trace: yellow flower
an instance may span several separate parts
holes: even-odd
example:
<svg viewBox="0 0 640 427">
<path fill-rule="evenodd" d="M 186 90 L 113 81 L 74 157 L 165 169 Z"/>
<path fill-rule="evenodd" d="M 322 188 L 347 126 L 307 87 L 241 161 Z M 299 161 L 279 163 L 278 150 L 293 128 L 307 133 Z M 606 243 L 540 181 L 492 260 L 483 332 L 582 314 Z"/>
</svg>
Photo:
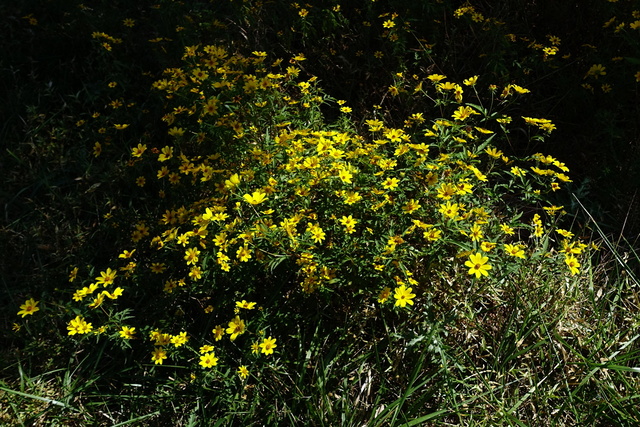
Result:
<svg viewBox="0 0 640 427">
<path fill-rule="evenodd" d="M 441 213 L 446 217 L 452 219 L 457 219 L 460 206 L 457 204 L 452 204 L 449 202 L 445 203 L 447 204 L 440 204 L 438 209 L 440 213 Z"/>
<path fill-rule="evenodd" d="M 452 116 L 455 120 L 462 121 L 466 120 L 468 118 L 473 114 L 479 115 L 481 113 L 479 113 L 472 108 L 467 106 L 461 106 L 454 112 Z"/>
<path fill-rule="evenodd" d="M 238 248 L 236 255 L 237 258 L 242 262 L 248 262 L 252 257 L 251 253 L 252 253 L 250 249 L 245 245 Z"/>
<path fill-rule="evenodd" d="M 442 232 L 441 230 L 437 229 L 434 227 L 430 227 L 429 229 L 423 232 L 423 237 L 432 242 L 437 241 L 441 238 Z"/>
<path fill-rule="evenodd" d="M 470 267 L 468 272 L 470 275 L 475 274 L 478 279 L 482 276 L 488 276 L 488 270 L 492 269 L 492 266 L 488 264 L 488 257 L 483 256 L 481 252 L 477 252 L 476 254 L 472 254 L 469 256 L 469 260 L 465 262 L 465 266 Z"/>
<path fill-rule="evenodd" d="M 263 354 L 268 355 L 274 353 L 274 348 L 278 346 L 275 344 L 276 340 L 275 338 L 270 337 L 266 338 L 265 338 L 261 344 L 259 344 L 260 350 Z"/>
<path fill-rule="evenodd" d="M 391 293 L 391 289 L 389 287 L 385 287 L 379 294 L 378 297 L 378 301 L 379 303 L 383 303 L 387 301 Z"/>
<path fill-rule="evenodd" d="M 463 80 L 463 84 L 464 84 L 468 86 L 474 86 L 477 82 L 479 76 L 477 75 L 473 76 L 473 77 Z"/>
<path fill-rule="evenodd" d="M 352 183 L 352 177 L 353 177 L 352 173 L 345 169 L 340 169 L 338 173 L 338 177 L 345 183 L 348 184 Z"/>
<path fill-rule="evenodd" d="M 200 347 L 199 351 L 201 354 L 208 353 L 214 351 L 214 347 L 211 345 L 204 345 Z"/>
<path fill-rule="evenodd" d="M 401 208 L 404 212 L 409 214 L 419 209 L 421 206 L 417 200 L 411 199 Z"/>
<path fill-rule="evenodd" d="M 240 301 L 236 302 L 236 307 L 250 310 L 255 308 L 256 302 L 248 302 L 245 300 Z"/>
<path fill-rule="evenodd" d="M 255 190 L 251 195 L 247 194 L 243 195 L 243 199 L 252 205 L 256 205 L 261 203 L 265 201 L 267 199 L 266 194 L 259 190 Z"/>
<path fill-rule="evenodd" d="M 164 350 L 160 347 L 158 347 L 152 352 L 152 356 L 151 358 L 154 363 L 162 365 L 163 364 L 163 360 L 167 358 L 166 351 Z"/>
<path fill-rule="evenodd" d="M 68 331 L 68 335 L 82 334 L 86 334 L 90 332 L 93 328 L 91 323 L 87 323 L 84 318 L 78 315 L 78 316 L 70 321 L 67 327 Z"/>
<path fill-rule="evenodd" d="M 106 269 L 108 270 L 100 272 L 100 277 L 96 277 L 96 284 L 101 284 L 105 287 L 113 283 L 117 275 L 117 272 L 108 268 Z"/>
<path fill-rule="evenodd" d="M 237 372 L 239 376 L 243 379 L 245 379 L 249 376 L 249 372 L 248 368 L 244 365 L 243 365 L 239 367 Z"/>
<path fill-rule="evenodd" d="M 572 276 L 573 275 L 579 273 L 580 264 L 578 260 L 572 255 L 567 255 L 565 258 L 565 262 L 569 268 Z"/>
<path fill-rule="evenodd" d="M 217 341 L 221 340 L 224 335 L 224 329 L 221 325 L 217 325 L 212 331 L 212 332 L 214 335 L 215 341 Z"/>
<path fill-rule="evenodd" d="M 433 82 L 437 82 L 436 83 L 447 78 L 446 76 L 437 74 L 433 74 L 426 77 Z"/>
<path fill-rule="evenodd" d="M 520 258 L 525 259 L 524 249 L 523 247 L 519 245 L 505 244 L 504 246 L 505 252 L 511 256 Z"/>
<path fill-rule="evenodd" d="M 484 252 L 488 252 L 495 248 L 496 244 L 497 243 L 489 242 L 485 242 L 482 242 L 480 247 Z"/>
<path fill-rule="evenodd" d="M 226 329 L 226 333 L 231 335 L 230 340 L 234 341 L 237 337 L 245 332 L 245 322 L 237 316 L 228 323 L 229 327 Z"/>
<path fill-rule="evenodd" d="M 412 293 L 412 287 L 407 288 L 404 284 L 395 289 L 394 298 L 396 299 L 395 306 L 404 307 L 408 304 L 413 305 L 414 304 L 413 299 L 416 295 Z"/>
<path fill-rule="evenodd" d="M 591 76 L 595 77 L 597 79 L 598 77 L 602 75 L 606 75 L 606 67 L 605 67 L 601 64 L 593 64 L 587 72 L 585 78 Z"/>
<path fill-rule="evenodd" d="M 24 304 L 20 306 L 21 311 L 20 309 L 17 314 L 24 318 L 25 316 L 34 314 L 35 312 L 40 310 L 40 308 L 36 306 L 39 302 L 40 301 L 36 301 L 32 298 L 27 300 L 26 300 Z"/>
<path fill-rule="evenodd" d="M 119 333 L 120 336 L 125 339 L 131 339 L 135 338 L 135 332 L 136 334 L 135 327 L 133 327 L 123 326 Z"/>
<path fill-rule="evenodd" d="M 199 258 L 198 257 L 200 253 L 200 251 L 195 247 L 186 250 L 184 258 L 187 262 L 187 265 L 194 265 L 198 262 Z"/>
<path fill-rule="evenodd" d="M 170 341 L 176 348 L 181 346 L 187 342 L 189 338 L 186 332 L 181 332 L 177 335 L 173 336 L 171 336 Z"/>
<path fill-rule="evenodd" d="M 137 158 L 141 157 L 144 152 L 146 151 L 147 147 L 146 145 L 142 144 L 138 144 L 138 146 L 133 148 L 132 151 L 132 156 Z"/>
<path fill-rule="evenodd" d="M 348 216 L 344 216 L 338 220 L 344 226 L 346 230 L 345 231 L 349 234 L 355 232 L 355 226 L 358 222 L 358 220 L 354 219 L 351 214 L 347 217 Z"/>
<path fill-rule="evenodd" d="M 383 181 L 382 184 L 383 188 L 388 190 L 392 190 L 398 187 L 399 181 L 399 179 L 390 177 Z"/>
<path fill-rule="evenodd" d="M 206 368 L 210 368 L 217 365 L 218 359 L 219 358 L 215 357 L 215 353 L 214 352 L 210 352 L 203 355 L 201 355 L 199 364 L 203 367 Z"/>
</svg>

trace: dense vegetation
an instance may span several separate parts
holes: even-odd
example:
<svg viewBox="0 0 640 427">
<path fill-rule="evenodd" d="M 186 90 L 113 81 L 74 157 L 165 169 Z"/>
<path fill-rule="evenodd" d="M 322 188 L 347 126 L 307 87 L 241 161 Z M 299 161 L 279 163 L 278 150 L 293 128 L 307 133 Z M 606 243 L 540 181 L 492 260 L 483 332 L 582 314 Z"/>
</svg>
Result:
<svg viewBox="0 0 640 427">
<path fill-rule="evenodd" d="M 33 1 L 1 6 L 0 72 L 3 97 L 0 257 L 2 327 L 0 358 L 0 421 L 14 425 L 639 425 L 640 382 L 637 249 L 640 128 L 640 5 L 630 0 L 472 2 L 379 0 L 287 2 L 224 0 L 192 2 Z"/>
</svg>

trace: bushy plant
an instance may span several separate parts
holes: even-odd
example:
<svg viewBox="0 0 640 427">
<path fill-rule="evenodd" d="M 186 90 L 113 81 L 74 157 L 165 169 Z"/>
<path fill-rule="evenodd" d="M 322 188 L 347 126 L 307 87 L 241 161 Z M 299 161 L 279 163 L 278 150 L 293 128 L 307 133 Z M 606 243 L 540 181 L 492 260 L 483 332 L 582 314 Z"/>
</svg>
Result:
<svg viewBox="0 0 640 427">
<path fill-rule="evenodd" d="M 493 106 L 482 106 L 477 75 L 459 85 L 438 74 L 397 81 L 394 96 L 429 96 L 449 117 L 430 120 L 418 112 L 408 116 L 403 127 L 389 127 L 376 109 L 363 123 L 353 122 L 348 105 L 323 95 L 315 78 L 302 79 L 296 63 L 304 60 L 302 54 L 283 64 L 282 60 L 268 61 L 266 52 L 254 52 L 248 58 L 219 46 L 187 46 L 182 67 L 170 69 L 152 87 L 165 95 L 167 112 L 163 118 L 172 141 L 166 146 L 132 145 L 126 168 L 132 182 L 158 199 L 157 206 L 139 214 L 118 207 L 107 215 L 116 232 L 119 256 L 101 266 L 73 269 L 70 280 L 75 286 L 66 303 L 69 336 L 97 335 L 96 339 L 113 339 L 127 346 L 137 337 L 149 349 L 149 364 L 196 362 L 208 369 L 220 362 L 241 365 L 241 375 L 256 353 L 272 354 L 286 327 L 269 318 L 286 295 L 301 292 L 358 304 L 375 302 L 399 311 L 418 303 L 430 306 L 434 297 L 428 281 L 435 275 L 471 276 L 478 285 L 501 281 L 527 262 L 569 274 L 580 272 L 578 256 L 586 246 L 571 239 L 571 232 L 555 228 L 556 214 L 563 208 L 545 204 L 545 198 L 569 180 L 565 164 L 541 153 L 526 159 L 508 158 L 491 143 L 506 136 L 513 119 L 531 127 L 537 139 L 554 130 L 552 122 L 538 118 L 514 118 L 494 111 L 529 91 L 517 85 L 487 88 Z M 337 108 L 342 116 L 334 123 L 323 123 L 321 108 Z M 465 102 L 465 90 L 474 94 L 476 103 Z M 276 275 L 285 279 L 277 284 L 268 279 Z"/>
<path fill-rule="evenodd" d="M 497 422 L 552 417 L 547 399 L 551 397 L 572 406 L 571 421 L 590 419 L 577 413 L 596 393 L 582 387 L 594 374 L 589 364 L 608 356 L 621 337 L 608 337 L 592 348 L 581 340 L 595 305 L 616 311 L 625 285 L 610 296 L 595 295 L 591 264 L 591 244 L 564 227 L 562 200 L 571 181 L 566 164 L 542 150 L 559 130 L 535 102 L 545 90 L 532 77 L 554 73 L 571 61 L 558 35 L 520 35 L 478 6 L 412 2 L 293 3 L 280 14 L 273 13 L 276 3 L 249 2 L 183 3 L 167 1 L 109 15 L 81 5 L 73 15 L 90 19 L 85 33 L 95 64 L 81 111 L 58 122 L 33 108 L 31 127 L 73 136 L 82 152 L 77 205 L 92 201 L 91 236 L 64 256 L 64 278 L 40 293 L 21 290 L 14 327 L 33 346 L 55 343 L 57 354 L 70 354 L 64 397 L 51 401 L 66 410 L 74 407 L 74 390 L 94 390 L 99 397 L 90 404 L 113 411 L 110 421 L 168 417 L 175 425 L 220 416 L 219 423 L 359 424 L 416 424 L 440 417 L 450 424 L 470 419 Z M 604 78 L 603 68 L 595 66 L 578 79 L 582 83 Z M 110 401 L 120 386 L 140 392 Z M 478 55 L 461 66 L 455 61 L 471 52 Z M 156 409 L 169 401 L 179 410 Z M 414 18 L 428 11 L 428 21 Z"/>
</svg>

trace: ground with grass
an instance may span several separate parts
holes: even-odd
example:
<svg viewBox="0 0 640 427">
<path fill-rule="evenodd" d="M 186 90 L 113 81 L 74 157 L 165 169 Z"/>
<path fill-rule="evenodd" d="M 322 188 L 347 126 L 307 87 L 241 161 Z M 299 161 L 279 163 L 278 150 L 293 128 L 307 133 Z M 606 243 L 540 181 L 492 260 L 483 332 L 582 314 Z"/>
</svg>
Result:
<svg viewBox="0 0 640 427">
<path fill-rule="evenodd" d="M 578 5 L 532 2 L 364 1 L 262 2 L 236 1 L 160 2 L 30 2 L 0 7 L 3 16 L 0 61 L 3 102 L 0 255 L 1 298 L 0 421 L 7 425 L 630 425 L 638 425 L 640 354 L 638 326 L 638 176 L 640 55 L 640 7 L 632 1 L 593 0 Z"/>
</svg>

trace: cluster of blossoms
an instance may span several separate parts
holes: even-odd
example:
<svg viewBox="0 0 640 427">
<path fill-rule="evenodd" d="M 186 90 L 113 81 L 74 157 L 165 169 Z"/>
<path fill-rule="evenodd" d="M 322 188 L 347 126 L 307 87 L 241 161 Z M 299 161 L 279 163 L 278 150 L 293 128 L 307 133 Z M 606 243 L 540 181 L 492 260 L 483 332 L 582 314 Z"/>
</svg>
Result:
<svg viewBox="0 0 640 427">
<path fill-rule="evenodd" d="M 274 354 L 277 339 L 266 335 L 269 321 L 250 316 L 257 303 L 237 300 L 239 294 L 248 299 L 253 285 L 231 291 L 225 284 L 243 282 L 257 272 L 266 276 L 279 266 L 292 273 L 294 288 L 308 294 L 327 291 L 354 292 L 406 310 L 427 294 L 428 265 L 436 262 L 475 281 L 505 276 L 522 262 L 544 262 L 575 275 L 580 269 L 579 256 L 584 247 L 565 230 L 554 229 L 556 206 L 544 206 L 546 196 L 570 180 L 566 166 L 555 158 L 538 153 L 526 159 L 510 158 L 494 145 L 513 118 L 489 112 L 479 105 L 466 102 L 465 88 L 477 89 L 479 76 L 471 77 L 458 84 L 437 73 L 393 85 L 392 95 L 426 93 L 451 109 L 450 116 L 429 121 L 420 113 L 409 114 L 402 126 L 393 126 L 374 113 L 359 128 L 345 117 L 352 111 L 341 102 L 336 103 L 342 116 L 337 125 L 323 125 L 319 107 L 331 103 L 317 86 L 317 78 L 301 79 L 297 64 L 306 58 L 299 54 L 284 65 L 282 60 L 268 61 L 266 52 L 253 52 L 251 56 L 231 55 L 222 46 L 186 47 L 183 67 L 170 69 L 152 85 L 166 100 L 168 111 L 163 117 L 171 142 L 154 148 L 138 142 L 130 147 L 129 166 L 141 191 L 157 191 L 161 210 L 132 222 L 126 248 L 112 265 L 73 291 L 71 299 L 85 311 L 68 322 L 68 335 L 100 334 L 118 329 L 109 336 L 127 342 L 140 338 L 148 344 L 153 365 L 162 365 L 166 359 L 188 359 L 197 354 L 201 368 L 213 368 L 226 356 L 225 348 L 246 348 L 248 356 Z M 162 294 L 162 302 L 197 300 L 214 327 L 206 332 L 191 333 L 188 325 L 178 325 L 171 319 L 184 314 L 183 309 L 165 310 L 152 323 L 133 326 L 108 315 L 126 298 L 148 298 L 147 292 Z M 529 91 L 511 83 L 505 87 L 489 86 L 489 92 L 500 104 Z M 542 243 L 555 240 L 557 235 L 563 237 L 564 264 L 555 254 L 541 250 Z M 522 117 L 524 121 L 548 135 L 555 127 L 547 119 Z M 250 368 L 238 363 L 238 376 L 247 378 Z M 531 219 L 523 219 L 523 205 L 536 212 Z M 75 281 L 80 271 L 74 267 L 69 280 Z M 32 303 L 20 313 L 37 311 Z M 513 201 L 506 206 L 499 201 L 506 197 Z M 217 312 L 209 302 L 215 294 Z"/>
</svg>

